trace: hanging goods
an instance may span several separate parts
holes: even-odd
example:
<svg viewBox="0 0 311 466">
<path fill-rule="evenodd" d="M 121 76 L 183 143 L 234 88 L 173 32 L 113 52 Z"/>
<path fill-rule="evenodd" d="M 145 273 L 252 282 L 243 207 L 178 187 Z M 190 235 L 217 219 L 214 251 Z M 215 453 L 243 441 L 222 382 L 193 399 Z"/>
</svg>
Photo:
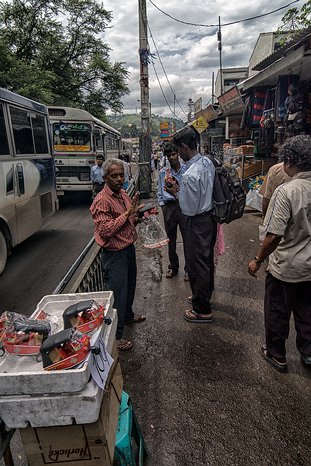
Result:
<svg viewBox="0 0 311 466">
<path fill-rule="evenodd" d="M 20 314 L 12 312 L 4 312 L 1 317 L 0 322 L 0 336 L 1 340 L 0 347 L 0 356 L 4 355 L 5 352 L 22 356 L 23 355 L 38 355 L 42 343 L 49 335 L 51 331 L 51 326 L 49 322 L 41 319 L 30 319 Z"/>
<path fill-rule="evenodd" d="M 216 172 L 215 175 L 213 189 L 213 199 L 212 197 L 213 207 L 212 214 L 215 221 L 220 224 L 225 223 L 229 223 L 236 219 L 241 218 L 244 212 L 246 200 L 246 194 L 239 181 L 235 181 L 228 171 L 217 158 L 210 155 L 208 155 L 215 167 Z"/>
<path fill-rule="evenodd" d="M 40 351 L 42 358 L 43 368 L 48 371 L 53 370 L 62 370 L 74 367 L 84 361 L 88 355 L 90 348 L 90 338 L 89 336 L 78 331 L 73 328 L 69 328 L 52 335 L 44 341 L 40 349 Z"/>
<path fill-rule="evenodd" d="M 83 333 L 88 333 L 101 326 L 103 322 L 108 325 L 112 324 L 111 323 L 111 319 L 104 316 L 105 308 L 103 305 L 101 305 L 94 300 L 86 300 L 74 304 L 65 309 L 63 315 L 64 327 L 65 329 L 74 327 L 75 328 Z"/>
<path fill-rule="evenodd" d="M 157 218 L 158 213 L 157 209 L 153 207 L 145 211 L 144 212 L 140 229 L 140 233 L 144 247 L 149 249 L 153 249 L 160 248 L 165 245 L 168 244 L 169 240 L 166 235 L 165 231 Z"/>
</svg>

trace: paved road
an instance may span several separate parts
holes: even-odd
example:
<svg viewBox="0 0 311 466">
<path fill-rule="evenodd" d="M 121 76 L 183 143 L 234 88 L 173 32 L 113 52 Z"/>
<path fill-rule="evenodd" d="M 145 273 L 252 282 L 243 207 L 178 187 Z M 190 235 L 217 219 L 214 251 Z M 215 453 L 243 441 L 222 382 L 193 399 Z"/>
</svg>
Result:
<svg viewBox="0 0 311 466">
<path fill-rule="evenodd" d="M 153 253 L 138 246 L 139 270 L 138 292 L 136 298 L 136 311 L 147 314 L 148 318 L 145 323 L 127 329 L 126 336 L 134 339 L 135 345 L 133 351 L 121 356 L 125 382 L 125 390 L 131 395 L 150 453 L 146 466 L 238 466 L 311 465 L 311 429 L 310 416 L 311 410 L 310 381 L 311 371 L 304 368 L 295 349 L 293 331 L 288 348 L 289 374 L 278 374 L 260 356 L 259 349 L 263 341 L 263 306 L 264 270 L 260 273 L 257 280 L 247 274 L 247 263 L 256 253 L 260 215 L 249 214 L 225 227 L 227 250 L 217 266 L 216 290 L 214 296 L 215 320 L 213 324 L 191 324 L 182 319 L 183 310 L 187 308 L 187 298 L 190 294 L 189 284 L 183 282 L 183 274 L 169 280 L 164 277 L 168 262 L 166 251 Z"/>
<path fill-rule="evenodd" d="M 60 210 L 50 218 L 42 229 L 14 249 L 13 253 L 9 258 L 5 271 L 0 277 L 0 312 L 8 310 L 30 315 L 34 310 L 38 302 L 44 295 L 51 294 L 92 236 L 93 232 L 93 222 L 88 210 L 90 203 L 89 196 L 71 193 L 68 197 L 61 198 Z"/>
<path fill-rule="evenodd" d="M 184 282 L 182 273 L 169 281 L 164 276 L 168 263 L 167 251 L 158 252 L 146 251 L 139 242 L 137 247 L 139 270 L 138 285 L 135 306 L 136 312 L 147 314 L 147 322 L 126 329 L 125 337 L 134 338 L 134 350 L 121 356 L 126 390 L 132 397 L 135 409 L 149 449 L 149 456 L 146 466 L 269 466 L 310 465 L 311 408 L 310 387 L 310 373 L 301 364 L 294 346 L 294 331 L 288 346 L 289 374 L 278 374 L 260 358 L 259 348 L 263 340 L 263 297 L 264 271 L 256 280 L 247 275 L 247 263 L 256 251 L 260 216 L 248 213 L 239 221 L 225 227 L 227 250 L 217 266 L 216 290 L 214 296 L 215 320 L 211 325 L 191 324 L 182 320 L 182 314 L 187 305 L 186 299 L 190 294 L 189 284 Z M 92 228 L 86 206 L 76 207 L 72 205 L 60 213 L 63 236 L 67 242 L 67 254 L 75 258 L 73 238 L 83 246 L 91 234 Z M 52 264 L 32 273 L 44 293 L 51 291 L 66 270 L 61 270 L 57 278 L 56 270 L 62 269 L 62 259 L 58 249 L 61 235 L 49 228 L 45 234 L 54 241 L 46 251 Z M 12 289 L 23 289 L 23 299 L 27 301 L 27 282 L 33 294 L 36 290 L 23 265 L 21 276 L 11 283 Z M 13 447 L 17 466 L 26 464 L 19 447 Z M 9 269 L 13 274 L 18 262 L 16 257 L 12 266 L 10 258 Z M 15 307 L 24 304 L 16 292 Z M 44 285 L 50 275 L 54 277 L 47 290 Z M 81 231 L 90 229 L 83 240 Z M 30 246 L 25 248 L 24 254 L 30 254 Z M 34 243 L 43 241 L 40 234 Z M 178 244 L 180 255 L 183 246 Z"/>
</svg>

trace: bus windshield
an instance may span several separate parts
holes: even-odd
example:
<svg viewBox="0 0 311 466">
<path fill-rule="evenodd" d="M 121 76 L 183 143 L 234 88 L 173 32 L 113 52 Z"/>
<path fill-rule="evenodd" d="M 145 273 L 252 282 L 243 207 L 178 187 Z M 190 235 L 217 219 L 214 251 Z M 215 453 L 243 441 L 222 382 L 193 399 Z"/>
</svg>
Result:
<svg viewBox="0 0 311 466">
<path fill-rule="evenodd" d="M 83 152 L 87 152 L 91 150 L 91 128 L 89 124 L 85 123 L 65 123 L 62 122 L 58 123 L 53 123 L 53 150 L 57 152 L 71 152 L 76 151 Z"/>
</svg>

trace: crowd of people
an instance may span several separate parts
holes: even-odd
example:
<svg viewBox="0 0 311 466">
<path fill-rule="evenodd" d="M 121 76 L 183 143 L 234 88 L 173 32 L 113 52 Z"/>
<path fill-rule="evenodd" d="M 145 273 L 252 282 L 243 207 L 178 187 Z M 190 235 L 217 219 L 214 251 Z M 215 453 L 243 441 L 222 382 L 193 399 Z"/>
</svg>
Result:
<svg viewBox="0 0 311 466">
<path fill-rule="evenodd" d="M 304 364 L 311 366 L 311 147 L 311 136 L 298 135 L 288 139 L 279 151 L 281 164 L 268 174 L 263 194 L 267 210 L 264 222 L 265 235 L 262 244 L 253 260 L 248 265 L 248 273 L 255 278 L 262 262 L 269 258 L 265 288 L 265 328 L 266 340 L 261 349 L 263 358 L 280 372 L 287 372 L 285 341 L 288 337 L 290 316 L 293 311 L 297 335 L 296 344 Z M 171 142 L 163 145 L 163 156 L 167 162 L 159 172 L 157 194 L 158 202 L 163 214 L 164 224 L 169 240 L 168 253 L 169 263 L 166 278 L 171 279 L 178 274 L 179 260 L 176 248 L 177 228 L 182 234 L 185 262 L 184 279 L 189 281 L 192 293 L 188 300 L 190 305 L 183 316 L 188 323 L 213 323 L 212 295 L 214 287 L 216 239 L 223 241 L 223 233 L 213 218 L 213 182 L 216 175 L 214 165 L 209 156 L 208 146 L 204 148 L 204 155 L 198 152 L 197 135 L 194 129 L 187 127 L 176 133 Z M 102 249 L 102 263 L 106 289 L 114 291 L 115 305 L 118 312 L 118 327 L 116 337 L 120 351 L 132 349 L 133 342 L 122 338 L 125 324 L 143 322 L 146 317 L 134 313 L 132 308 L 135 293 L 137 269 L 135 255 L 136 227 L 143 204 L 139 204 L 139 192 L 131 200 L 124 190 L 124 167 L 121 160 L 110 159 L 103 164 L 105 186 L 96 196 L 90 209 L 95 223 L 95 239 Z"/>
</svg>

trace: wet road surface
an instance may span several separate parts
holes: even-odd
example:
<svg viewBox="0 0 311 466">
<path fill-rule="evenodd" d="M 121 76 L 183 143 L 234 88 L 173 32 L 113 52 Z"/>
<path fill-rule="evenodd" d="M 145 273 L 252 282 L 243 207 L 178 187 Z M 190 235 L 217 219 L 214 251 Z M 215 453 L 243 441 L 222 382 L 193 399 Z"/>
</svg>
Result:
<svg viewBox="0 0 311 466">
<path fill-rule="evenodd" d="M 187 297 L 191 294 L 189 284 L 184 282 L 182 270 L 172 279 L 165 278 L 168 262 L 167 250 L 153 252 L 145 250 L 141 244 L 137 245 L 139 273 L 135 312 L 147 314 L 147 322 L 126 328 L 125 337 L 132 338 L 135 345 L 132 351 L 121 355 L 126 390 L 132 397 L 135 410 L 149 450 L 147 466 L 268 465 L 311 465 L 310 417 L 311 409 L 310 386 L 311 371 L 303 368 L 295 347 L 295 337 L 293 329 L 287 346 L 289 374 L 279 374 L 261 358 L 259 350 L 264 341 L 263 306 L 265 267 L 259 272 L 257 280 L 247 274 L 247 265 L 258 250 L 258 226 L 260 222 L 260 214 L 248 213 L 240 220 L 225 226 L 226 254 L 220 258 L 216 272 L 216 286 L 213 299 L 215 321 L 211 324 L 196 324 L 183 321 L 182 314 L 187 307 Z M 178 243 L 179 257 L 182 258 L 182 244 Z"/>
</svg>

